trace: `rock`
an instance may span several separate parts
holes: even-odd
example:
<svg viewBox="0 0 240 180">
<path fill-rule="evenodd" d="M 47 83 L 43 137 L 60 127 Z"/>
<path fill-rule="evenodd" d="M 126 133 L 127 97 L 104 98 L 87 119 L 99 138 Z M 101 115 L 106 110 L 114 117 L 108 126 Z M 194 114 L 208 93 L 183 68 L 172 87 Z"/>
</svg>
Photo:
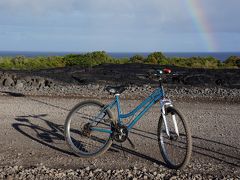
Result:
<svg viewBox="0 0 240 180">
<path fill-rule="evenodd" d="M 3 85 L 8 87 L 11 86 L 15 85 L 15 83 L 13 79 L 9 77 L 8 76 L 5 80 L 4 78 Z"/>
<path fill-rule="evenodd" d="M 31 86 L 34 87 L 38 88 L 40 86 L 38 80 L 36 79 L 32 79 L 32 81 Z"/>
<path fill-rule="evenodd" d="M 20 80 L 17 80 L 16 85 L 17 90 L 18 89 L 22 89 L 24 87 L 24 83 Z"/>
<path fill-rule="evenodd" d="M 7 180 L 13 180 L 14 179 L 10 174 L 8 177 L 7 175 Z"/>
<path fill-rule="evenodd" d="M 28 76 L 27 76 L 23 78 L 24 82 L 25 80 L 27 84 L 31 85 L 33 80 L 32 77 Z"/>
<path fill-rule="evenodd" d="M 45 86 L 45 79 L 41 78 L 40 78 L 37 79 L 38 85 L 39 89 L 40 88 Z"/>
<path fill-rule="evenodd" d="M 2 87 L 3 84 L 4 79 L 5 80 L 2 76 L 0 79 L 0 84 Z"/>
<path fill-rule="evenodd" d="M 89 177 L 93 177 L 94 175 L 92 171 L 91 172 L 90 170 Z"/>
<path fill-rule="evenodd" d="M 99 89 L 99 84 L 88 84 L 87 87 L 87 89 L 91 90 L 95 90 Z"/>
<path fill-rule="evenodd" d="M 94 173 L 99 172 L 101 172 L 103 170 L 98 168 L 94 170 Z"/>
<path fill-rule="evenodd" d="M 144 172 L 148 171 L 147 170 L 145 167 L 141 170 Z"/>
<path fill-rule="evenodd" d="M 50 87 L 54 86 L 53 85 L 53 82 L 49 80 L 45 80 L 45 86 Z"/>
<path fill-rule="evenodd" d="M 179 178 L 177 176 L 173 176 L 168 180 L 177 180 Z"/>
</svg>

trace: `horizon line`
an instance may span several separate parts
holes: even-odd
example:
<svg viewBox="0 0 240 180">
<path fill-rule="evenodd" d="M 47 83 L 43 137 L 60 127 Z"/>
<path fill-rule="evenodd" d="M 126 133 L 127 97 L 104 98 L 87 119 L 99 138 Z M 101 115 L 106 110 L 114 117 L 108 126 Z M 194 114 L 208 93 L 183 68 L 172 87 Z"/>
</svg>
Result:
<svg viewBox="0 0 240 180">
<path fill-rule="evenodd" d="M 102 52 L 111 53 L 151 53 L 155 52 L 170 53 L 240 53 L 240 51 L 106 51 L 102 50 L 86 51 L 45 51 L 39 50 L 41 51 L 29 50 L 0 50 L 0 52 L 32 52 L 47 53 L 45 52 L 52 53 L 84 53 L 99 52 L 104 51 Z"/>
</svg>

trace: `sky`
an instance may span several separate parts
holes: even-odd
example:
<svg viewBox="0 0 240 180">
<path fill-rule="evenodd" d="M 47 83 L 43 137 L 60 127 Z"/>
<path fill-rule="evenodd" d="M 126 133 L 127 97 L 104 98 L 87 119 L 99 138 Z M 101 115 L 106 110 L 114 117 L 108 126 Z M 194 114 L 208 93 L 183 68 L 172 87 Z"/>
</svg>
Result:
<svg viewBox="0 0 240 180">
<path fill-rule="evenodd" d="M 240 0 L 0 0 L 0 51 L 44 51 L 85 52 L 96 51 L 119 52 L 151 52 L 155 51 L 172 52 L 240 52 Z"/>
</svg>

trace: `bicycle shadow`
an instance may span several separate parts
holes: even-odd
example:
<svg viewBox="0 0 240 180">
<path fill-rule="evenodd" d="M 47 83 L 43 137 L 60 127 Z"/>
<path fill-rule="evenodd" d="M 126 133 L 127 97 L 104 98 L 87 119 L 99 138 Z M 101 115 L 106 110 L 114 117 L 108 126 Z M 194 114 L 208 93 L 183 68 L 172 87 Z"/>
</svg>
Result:
<svg viewBox="0 0 240 180">
<path fill-rule="evenodd" d="M 210 158 L 233 166 L 240 167 L 240 148 L 227 144 L 209 139 L 204 138 L 195 136 L 192 136 L 193 142 L 193 148 L 192 150 L 193 154 L 201 155 Z M 157 142 L 157 134 L 147 131 L 142 130 L 137 128 L 133 128 L 134 131 L 130 133 L 132 133 Z"/>
<path fill-rule="evenodd" d="M 46 114 L 41 114 L 37 115 L 19 116 L 18 116 L 14 119 L 18 122 L 12 124 L 12 127 L 23 135 L 41 144 L 60 152 L 63 153 L 76 156 L 75 154 L 58 146 L 58 144 L 65 144 L 64 130 L 64 126 L 51 122 L 44 118 L 48 115 Z M 133 150 L 126 147 L 121 146 L 117 144 L 113 143 L 109 150 L 108 151 L 119 153 L 122 151 L 126 152 L 130 154 L 141 158 L 152 162 L 157 164 L 166 166 L 167 165 L 163 162 L 146 155 Z M 29 119 L 35 119 L 40 120 L 44 123 L 46 127 L 41 126 L 34 123 Z M 98 138 L 93 139 L 99 142 L 102 142 L 103 140 Z M 29 132 L 29 129 L 33 130 L 31 131 L 33 132 Z M 74 130 L 75 132 L 78 130 Z"/>
<path fill-rule="evenodd" d="M 18 122 L 12 124 L 12 127 L 23 135 L 41 144 L 58 151 L 69 155 L 75 155 L 71 152 L 63 149 L 57 146 L 57 144 L 62 143 L 64 143 L 65 139 L 63 133 L 63 125 L 59 125 L 42 118 L 47 116 L 47 114 L 40 114 L 38 115 L 19 116 L 14 119 Z M 31 122 L 30 119 L 41 120 L 47 125 L 47 127 L 43 127 L 39 125 L 37 125 Z M 29 133 L 29 129 L 33 131 Z"/>
</svg>

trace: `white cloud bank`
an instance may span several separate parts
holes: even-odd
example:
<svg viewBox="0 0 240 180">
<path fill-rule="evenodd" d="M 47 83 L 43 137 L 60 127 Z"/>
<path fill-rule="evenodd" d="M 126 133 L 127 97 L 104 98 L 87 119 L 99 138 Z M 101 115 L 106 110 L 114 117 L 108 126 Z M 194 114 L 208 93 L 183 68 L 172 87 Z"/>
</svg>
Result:
<svg viewBox="0 0 240 180">
<path fill-rule="evenodd" d="M 9 39 L 13 41 L 19 37 L 23 38 L 31 44 L 33 40 L 39 43 L 34 44 L 40 49 L 40 42 L 44 43 L 48 41 L 50 47 L 54 47 L 54 43 L 61 41 L 62 45 L 69 43 L 68 48 L 73 49 L 79 46 L 79 42 L 82 42 L 82 46 L 88 48 L 96 46 L 95 48 L 103 47 L 106 50 L 111 49 L 121 50 L 133 48 L 132 50 L 145 50 L 157 48 L 178 50 L 193 49 L 205 50 L 205 45 L 201 38 L 204 32 L 200 32 L 193 19 L 186 0 L 0 0 L 0 40 L 5 46 Z M 220 42 L 230 42 L 225 39 L 236 39 L 239 43 L 240 23 L 238 23 L 240 0 L 190 0 L 193 1 L 198 1 L 203 5 L 201 11 L 206 16 L 210 26 L 212 27 L 212 32 Z M 226 36 L 222 36 L 222 33 L 230 33 Z M 95 43 L 98 38 L 99 43 Z M 237 46 L 233 44 L 231 47 Z"/>
</svg>

